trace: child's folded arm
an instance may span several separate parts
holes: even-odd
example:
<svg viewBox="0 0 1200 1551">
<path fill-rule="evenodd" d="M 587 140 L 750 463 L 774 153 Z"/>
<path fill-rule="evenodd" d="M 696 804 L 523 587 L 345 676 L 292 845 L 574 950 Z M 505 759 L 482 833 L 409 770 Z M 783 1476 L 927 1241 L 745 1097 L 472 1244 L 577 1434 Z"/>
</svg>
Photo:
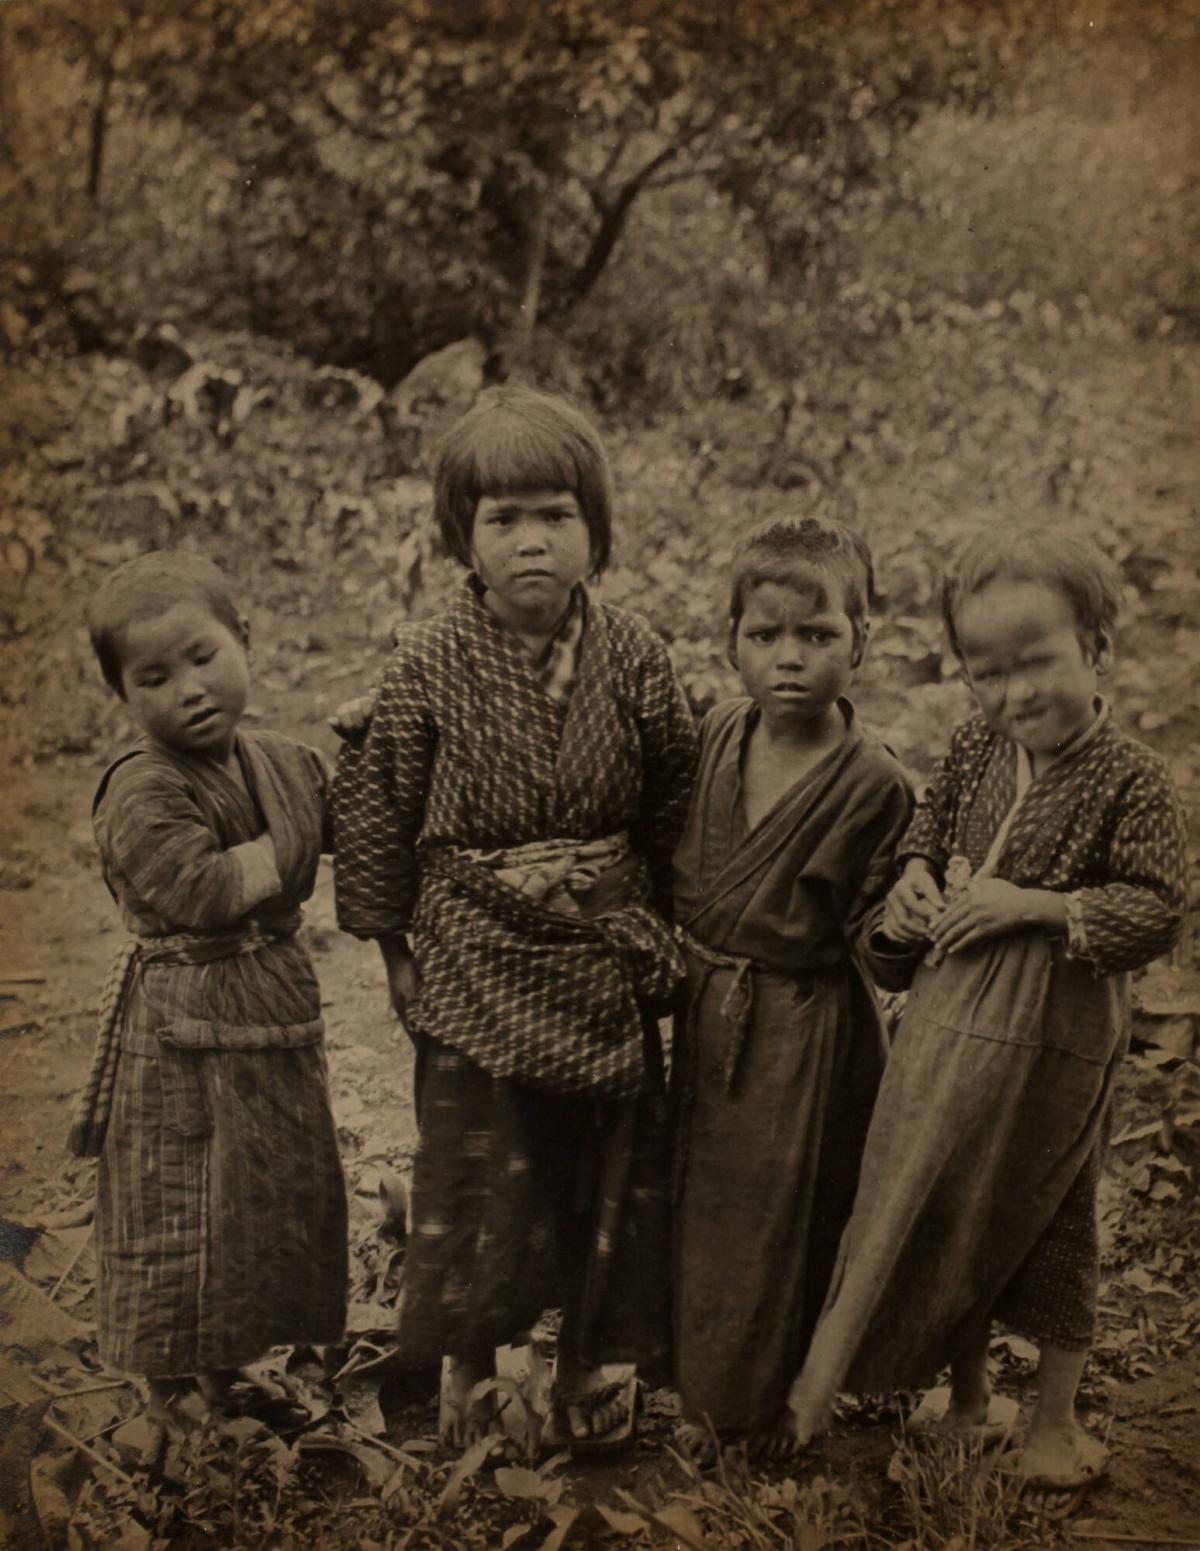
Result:
<svg viewBox="0 0 1200 1551">
<path fill-rule="evenodd" d="M 382 682 L 369 729 L 360 743 L 345 743 L 339 751 L 331 798 L 335 845 L 334 876 L 338 925 L 358 937 L 388 937 L 408 931 L 417 899 L 416 845 L 422 822 L 436 735 L 419 669 L 411 651 L 401 648 L 393 655 Z"/>
<path fill-rule="evenodd" d="M 1166 770 L 1157 759 L 1137 773 L 1128 786 L 1107 852 L 1110 882 L 1073 891 L 1065 897 L 1069 956 L 1088 960 L 1099 975 L 1133 970 L 1170 951 L 1182 936 L 1186 898 L 1186 831 L 1183 810 Z"/>
<path fill-rule="evenodd" d="M 129 884 L 138 900 L 181 928 L 211 929 L 233 924 L 254 904 L 278 891 L 279 882 L 270 835 L 234 848 L 221 847 L 190 792 L 186 777 L 134 758 L 119 766 L 109 780 L 97 819 L 97 834 L 108 864 Z"/>
</svg>

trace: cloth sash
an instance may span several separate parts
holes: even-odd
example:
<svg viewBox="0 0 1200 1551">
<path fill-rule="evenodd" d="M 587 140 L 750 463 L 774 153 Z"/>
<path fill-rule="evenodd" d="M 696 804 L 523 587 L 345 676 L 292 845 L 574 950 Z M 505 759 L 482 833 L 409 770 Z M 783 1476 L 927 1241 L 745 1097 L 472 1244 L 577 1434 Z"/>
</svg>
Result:
<svg viewBox="0 0 1200 1551">
<path fill-rule="evenodd" d="M 677 924 L 674 935 L 687 954 L 702 966 L 696 982 L 689 984 L 686 1015 L 676 1023 L 682 1036 L 672 1058 L 678 1063 L 678 1075 L 673 1085 L 675 1094 L 675 1145 L 672 1163 L 672 1200 L 680 1201 L 687 1161 L 689 1125 L 688 1121 L 695 1095 L 693 1066 L 697 1041 L 697 1023 L 706 988 L 714 973 L 723 970 L 732 971 L 732 979 L 718 1010 L 729 1031 L 723 1061 L 723 1071 L 726 1093 L 734 1093 L 739 1066 L 749 1032 L 754 1003 L 754 980 L 756 973 L 776 976 L 801 982 L 803 976 L 782 977 L 778 969 L 748 957 L 722 952 L 702 942 L 683 926 Z"/>
<path fill-rule="evenodd" d="M 165 1049 L 257 1049 L 318 1042 L 323 1031 L 319 1021 L 290 1028 L 242 1028 L 187 1019 L 178 1020 L 152 1035 L 127 1035 L 123 1042 L 119 1032 L 135 981 L 147 964 L 199 964 L 255 952 L 264 946 L 293 937 L 300 917 L 293 923 L 284 922 L 268 931 L 253 922 L 225 934 L 179 934 L 131 939 L 120 947 L 103 987 L 91 1069 L 75 1103 L 67 1143 L 68 1152 L 77 1157 L 100 1157 L 107 1131 L 122 1044 L 140 1054 L 156 1055 Z"/>
<path fill-rule="evenodd" d="M 649 905 L 650 885 L 646 863 L 632 851 L 627 832 L 594 841 L 559 839 L 488 851 L 441 847 L 428 853 L 424 899 L 438 897 L 438 907 L 419 917 L 414 931 L 419 962 L 436 954 L 447 973 L 463 960 L 452 937 L 443 938 L 436 923 L 456 920 L 453 899 L 466 897 L 505 933 L 520 941 L 525 966 L 533 960 L 550 989 L 546 1003 L 532 993 L 523 965 L 499 961 L 488 973 L 516 975 L 511 998 L 495 984 L 487 1001 L 503 1014 L 488 1020 L 466 1012 L 479 1007 L 468 984 L 462 989 L 468 998 L 450 1036 L 434 1032 L 495 1076 L 514 1079 L 555 1092 L 610 1098 L 631 1097 L 641 1090 L 645 1073 L 643 1010 L 666 1011 L 683 974 L 683 962 L 668 926 Z M 419 995 L 409 1019 L 415 1032 L 424 1033 Z"/>
</svg>

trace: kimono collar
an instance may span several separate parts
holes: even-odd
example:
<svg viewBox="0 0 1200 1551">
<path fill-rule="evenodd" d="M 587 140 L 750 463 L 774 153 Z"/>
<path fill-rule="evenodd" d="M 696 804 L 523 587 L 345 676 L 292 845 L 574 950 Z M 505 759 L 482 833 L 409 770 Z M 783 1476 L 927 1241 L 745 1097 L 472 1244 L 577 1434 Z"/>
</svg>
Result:
<svg viewBox="0 0 1200 1551">
<path fill-rule="evenodd" d="M 840 696 L 835 703 L 842 716 L 845 727 L 844 737 L 812 766 L 802 779 L 806 779 L 824 768 L 827 763 L 844 755 L 863 741 L 863 735 L 853 703 L 848 697 Z M 759 721 L 758 707 L 748 697 L 744 702 L 739 726 L 735 736 L 729 738 L 718 762 L 718 769 L 730 763 L 741 764 L 746 739 Z"/>
<path fill-rule="evenodd" d="M 476 602 L 484 615 L 509 636 L 540 666 L 544 665 L 555 651 L 564 643 L 577 643 L 582 631 L 586 600 L 586 591 L 581 583 L 573 587 L 566 608 L 543 647 L 536 653 L 530 650 L 516 633 L 487 606 L 485 594 L 488 590 L 477 573 L 471 572 L 465 583 L 465 589 Z"/>
</svg>

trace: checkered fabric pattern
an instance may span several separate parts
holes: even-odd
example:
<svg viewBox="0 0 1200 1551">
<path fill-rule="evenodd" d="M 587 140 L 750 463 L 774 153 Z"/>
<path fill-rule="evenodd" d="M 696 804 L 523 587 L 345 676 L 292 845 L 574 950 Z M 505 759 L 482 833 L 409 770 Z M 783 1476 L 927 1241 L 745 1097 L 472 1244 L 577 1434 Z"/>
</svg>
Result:
<svg viewBox="0 0 1200 1551">
<path fill-rule="evenodd" d="M 1058 890 L 1068 895 L 1069 955 L 1089 960 L 1098 975 L 1133 970 L 1170 950 L 1179 938 L 1186 899 L 1186 835 L 1182 806 L 1161 757 L 1117 728 L 1106 709 L 1095 731 L 1034 779 L 1021 802 L 995 866 L 995 875 L 1021 886 Z M 925 855 L 943 868 L 952 854 L 962 853 L 976 869 L 982 864 L 999 823 L 1016 799 L 1017 749 L 977 716 L 957 728 L 899 849 L 900 856 Z"/>
<path fill-rule="evenodd" d="M 578 594 L 582 633 L 575 684 L 565 711 L 546 686 L 539 663 L 483 605 L 471 580 L 447 613 L 405 631 L 383 679 L 368 735 L 341 751 L 334 789 L 338 915 L 341 927 L 364 937 L 410 932 L 422 987 L 409 1015 L 413 1029 L 462 1052 L 495 1076 L 513 1076 L 559 1092 L 629 1095 L 641 1084 L 641 1009 L 664 1006 L 683 969 L 663 916 L 669 907 L 671 855 L 686 814 L 694 771 L 696 733 L 663 644 L 642 620 Z M 626 905 L 592 921 L 567 917 L 525 896 L 460 853 L 513 848 L 548 839 L 598 840 L 622 832 L 643 864 Z"/>
</svg>

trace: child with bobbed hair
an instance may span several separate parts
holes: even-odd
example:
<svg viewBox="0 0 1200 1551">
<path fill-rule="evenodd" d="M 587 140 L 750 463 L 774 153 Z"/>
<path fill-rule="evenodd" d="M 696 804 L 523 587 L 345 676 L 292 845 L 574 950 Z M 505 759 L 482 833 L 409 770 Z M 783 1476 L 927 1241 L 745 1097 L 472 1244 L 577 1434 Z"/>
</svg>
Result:
<svg viewBox="0 0 1200 1551">
<path fill-rule="evenodd" d="M 1020 1454 L 1020 1471 L 1035 1500 L 1059 1511 L 1104 1471 L 1105 1449 L 1077 1421 L 1074 1401 L 1094 1331 L 1099 1255 L 1095 1206 L 1117 1067 L 1128 1041 L 1131 972 L 1172 949 L 1182 930 L 1186 876 L 1183 813 L 1162 759 L 1118 727 L 1098 688 L 1111 665 L 1121 587 L 1112 567 L 1092 545 L 1067 533 L 993 530 L 968 543 L 945 574 L 942 603 L 948 635 L 979 709 L 954 733 L 899 850 L 904 866 L 881 923 L 881 943 L 924 950 L 890 1056 L 865 1151 L 859 1191 L 822 1321 L 789 1401 L 801 1441 L 822 1427 L 837 1389 L 883 1390 L 924 1385 L 948 1362 L 953 1383 L 940 1408 L 929 1397 L 919 1419 L 943 1433 L 986 1441 L 1011 1423 L 992 1410 L 987 1355 L 993 1319 L 1041 1346 L 1038 1402 Z"/>
<path fill-rule="evenodd" d="M 734 549 L 730 594 L 730 652 L 746 694 L 715 707 L 702 724 L 700 768 L 688 822 L 675 858 L 675 905 L 687 968 L 686 1011 L 678 1018 L 672 1073 L 676 1137 L 675 1350 L 684 1419 L 677 1441 L 695 1460 L 708 1461 L 716 1446 L 738 1441 L 756 1461 L 781 1460 L 796 1446 L 787 1427 L 786 1395 L 818 1317 L 857 1182 L 859 1160 L 883 1063 L 885 1041 L 869 974 L 885 982 L 897 974 L 896 953 L 873 954 L 870 935 L 895 876 L 892 853 L 912 814 L 912 793 L 898 761 L 860 722 L 848 694 L 867 647 L 874 568 L 866 541 L 837 522 L 781 516 L 754 527 Z"/>
<path fill-rule="evenodd" d="M 632 1388 L 602 1382 L 601 1364 L 622 1360 L 664 1370 L 668 1335 L 662 1073 L 656 1018 L 669 1004 L 682 970 L 668 924 L 671 853 L 683 822 L 696 754 L 692 719 L 660 639 L 641 619 L 592 599 L 586 585 L 610 556 L 612 495 L 607 459 L 595 429 L 570 401 L 526 387 L 489 389 L 447 435 L 434 466 L 434 517 L 448 550 L 470 572 L 446 613 L 404 627 L 381 684 L 365 738 L 342 749 L 335 787 L 337 903 L 342 928 L 380 943 L 392 1002 L 416 1045 L 417 1152 L 399 1337 L 401 1354 L 415 1361 L 446 1358 L 441 1429 L 448 1441 L 465 1444 L 493 1424 L 495 1350 L 529 1332 L 546 1309 L 561 1308 L 554 1424 L 577 1446 L 627 1440 L 632 1430 Z"/>
<path fill-rule="evenodd" d="M 139 555 L 105 577 L 88 605 L 87 623 L 102 674 L 144 736 L 104 773 L 92 807 L 102 870 L 130 937 L 106 988 L 95 1062 L 75 1115 L 69 1144 L 76 1155 L 97 1156 L 97 1318 L 101 1359 L 149 1379 L 152 1415 L 170 1421 L 173 1401 L 196 1387 L 210 1405 L 284 1423 L 304 1420 L 275 1385 L 250 1382 L 240 1369 L 275 1345 L 338 1340 L 343 1331 L 347 1272 L 346 1200 L 328 1094 L 318 983 L 297 931 L 329 833 L 325 768 L 319 753 L 281 735 L 242 727 L 249 686 L 248 627 L 219 568 L 195 553 L 173 550 Z"/>
</svg>

